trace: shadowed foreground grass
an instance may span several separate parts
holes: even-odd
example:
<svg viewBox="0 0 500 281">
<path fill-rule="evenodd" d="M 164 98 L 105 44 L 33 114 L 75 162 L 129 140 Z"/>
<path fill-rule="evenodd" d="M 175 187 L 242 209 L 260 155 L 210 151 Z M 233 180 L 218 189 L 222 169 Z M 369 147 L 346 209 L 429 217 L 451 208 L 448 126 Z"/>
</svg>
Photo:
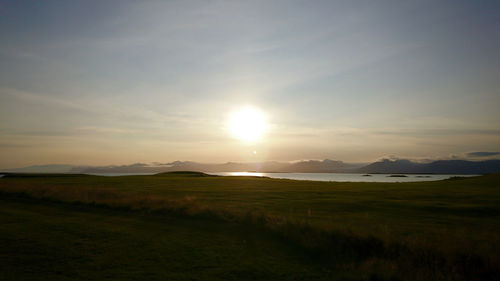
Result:
<svg viewBox="0 0 500 281">
<path fill-rule="evenodd" d="M 0 280 L 91 280 L 102 279 L 125 280 L 253 280 L 258 279 L 271 280 L 326 280 L 333 279 L 332 273 L 317 264 L 299 249 L 279 239 L 276 235 L 239 224 L 192 218 L 181 218 L 173 216 L 163 216 L 80 205 L 72 205 L 28 199 L 3 198 L 0 202 L 0 246 Z"/>
<path fill-rule="evenodd" d="M 1 242 L 12 248 L 20 262 L 32 259 L 33 253 L 18 251 L 14 247 L 25 247 L 26 243 L 8 238 L 22 236 L 36 244 L 28 249 L 52 248 L 78 238 L 64 235 L 70 233 L 82 235 L 74 229 L 87 228 L 97 232 L 114 232 L 115 238 L 102 239 L 98 236 L 85 240 L 98 248 L 111 246 L 112 250 L 98 252 L 78 251 L 70 243 L 66 248 L 81 254 L 87 259 L 105 260 L 119 253 L 137 252 L 134 246 L 145 242 L 150 249 L 131 256 L 126 253 L 129 263 L 136 263 L 136 267 L 123 263 L 110 271 L 110 277 L 132 279 L 146 273 L 176 279 L 253 279 L 342 280 L 346 279 L 455 280 L 498 280 L 499 273 L 500 191 L 500 175 L 432 182 L 412 183 L 334 183 L 243 177 L 215 177 L 194 173 L 174 173 L 149 176 L 106 177 L 78 175 L 10 175 L 0 180 L 3 216 L 10 213 L 13 220 L 18 220 L 18 228 L 2 223 Z M 95 266 L 106 268 L 106 263 L 89 262 L 87 267 L 75 263 L 45 272 L 49 275 L 58 271 L 63 278 L 73 269 L 81 273 L 72 277 L 95 273 Z M 241 266 L 234 264 L 235 256 L 223 256 L 211 270 L 194 273 L 190 268 L 193 261 L 203 268 L 221 249 L 233 252 L 241 262 Z M 147 240 L 138 234 L 129 240 L 120 239 L 138 231 L 126 226 L 153 220 L 151 226 L 140 227 Z M 223 241 L 250 241 L 248 233 L 260 247 L 233 248 Z M 65 209 L 65 212 L 49 211 L 45 218 L 29 219 L 23 217 L 44 216 L 31 208 L 43 208 L 50 209 Z M 147 252 L 178 256 L 180 260 L 157 260 Z M 205 254 L 205 260 L 190 249 L 202 249 L 213 246 L 215 251 Z M 45 221 L 56 228 L 54 234 L 39 229 L 49 229 L 36 223 Z M 52 245 L 45 245 L 53 235 L 63 235 Z M 181 271 L 190 271 L 185 275 L 174 275 L 173 264 Z M 170 221 L 171 232 L 163 233 L 165 220 Z M 169 235 L 171 245 L 155 243 Z M 197 234 L 186 240 L 182 234 L 190 231 Z M 10 260 L 11 253 L 0 252 L 2 259 Z M 35 261 L 31 266 L 20 269 L 40 267 Z M 94 222 L 106 220 L 107 224 L 99 225 Z M 53 254 L 54 262 L 63 258 Z M 174 251 L 168 249 L 175 246 L 181 247 Z M 184 226 L 184 233 L 176 227 Z M 122 229 L 122 235 L 113 230 Z M 128 271 L 135 269 L 136 276 Z M 220 239 L 211 239 L 212 234 Z M 120 220 L 130 220 L 123 224 Z M 252 254 L 246 250 L 256 250 Z M 23 276 L 14 274 L 9 277 Z"/>
</svg>

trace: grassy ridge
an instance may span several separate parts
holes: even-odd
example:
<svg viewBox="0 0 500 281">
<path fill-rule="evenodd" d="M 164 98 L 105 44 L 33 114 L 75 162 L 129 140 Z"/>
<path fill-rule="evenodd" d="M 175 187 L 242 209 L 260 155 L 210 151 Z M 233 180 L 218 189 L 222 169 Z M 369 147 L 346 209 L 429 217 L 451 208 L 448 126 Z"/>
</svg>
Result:
<svg viewBox="0 0 500 281">
<path fill-rule="evenodd" d="M 195 174 L 176 173 L 151 176 L 106 177 L 86 176 L 9 176 L 0 180 L 0 188 L 4 193 L 15 194 L 23 193 L 32 197 L 70 202 L 95 203 L 110 207 L 163 212 L 238 222 L 244 225 L 260 225 L 275 231 L 292 242 L 339 270 L 360 270 L 367 274 L 375 273 L 419 280 L 495 280 L 498 273 L 499 222 L 500 212 L 499 175 L 493 175 L 464 179 L 433 182 L 409 183 L 334 183 L 270 179 L 266 178 L 214 177 Z"/>
</svg>

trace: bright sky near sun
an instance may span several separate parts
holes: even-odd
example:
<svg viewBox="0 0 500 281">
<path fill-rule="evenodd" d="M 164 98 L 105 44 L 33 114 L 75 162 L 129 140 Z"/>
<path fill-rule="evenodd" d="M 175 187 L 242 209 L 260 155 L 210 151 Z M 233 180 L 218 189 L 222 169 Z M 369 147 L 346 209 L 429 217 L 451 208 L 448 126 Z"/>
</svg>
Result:
<svg viewBox="0 0 500 281">
<path fill-rule="evenodd" d="M 228 127 L 231 134 L 236 138 L 249 144 L 255 143 L 262 140 L 262 138 L 268 129 L 268 125 L 265 113 L 256 108 L 249 106 L 245 106 L 234 111 L 230 116 L 228 120 Z"/>
<path fill-rule="evenodd" d="M 442 158 L 474 151 L 500 151 L 500 3 L 496 1 L 0 1 L 0 168 L 52 163 L 101 165 L 140 162 L 187 160 L 207 162 L 318 159 L 327 158 L 348 161 L 371 161 L 386 155 L 414 158 Z"/>
</svg>

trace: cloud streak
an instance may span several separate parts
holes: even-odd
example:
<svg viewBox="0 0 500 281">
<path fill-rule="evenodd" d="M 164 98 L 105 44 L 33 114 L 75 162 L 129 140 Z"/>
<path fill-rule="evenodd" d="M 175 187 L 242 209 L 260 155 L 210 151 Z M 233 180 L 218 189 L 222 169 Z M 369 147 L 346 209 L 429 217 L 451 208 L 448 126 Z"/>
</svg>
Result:
<svg viewBox="0 0 500 281">
<path fill-rule="evenodd" d="M 274 160 L 339 158 L 346 161 L 371 161 L 383 155 L 404 155 L 413 158 L 499 151 L 500 135 L 500 101 L 498 97 L 500 65 L 497 58 L 500 41 L 495 27 L 500 23 L 496 7 L 459 0 L 439 2 L 388 1 L 388 6 L 368 2 L 322 1 L 305 4 L 301 1 L 231 1 L 83 2 L 77 5 L 49 0 L 28 9 L 22 3 L 11 1 L 0 9 L 0 27 L 0 50 L 0 119 L 1 161 L 43 161 L 52 157 L 58 161 L 84 159 L 115 162 L 124 161 L 166 162 L 187 159 L 219 162 L 248 160 L 254 149 Z M 263 142 L 251 147 L 234 141 L 223 129 L 228 113 L 249 103 L 270 114 L 270 131 Z M 471 154 L 470 157 L 495 157 L 499 155 Z"/>
<path fill-rule="evenodd" d="M 466 154 L 468 155 L 466 156 L 471 157 L 487 157 L 496 156 L 500 155 L 500 152 L 471 152 Z"/>
</svg>

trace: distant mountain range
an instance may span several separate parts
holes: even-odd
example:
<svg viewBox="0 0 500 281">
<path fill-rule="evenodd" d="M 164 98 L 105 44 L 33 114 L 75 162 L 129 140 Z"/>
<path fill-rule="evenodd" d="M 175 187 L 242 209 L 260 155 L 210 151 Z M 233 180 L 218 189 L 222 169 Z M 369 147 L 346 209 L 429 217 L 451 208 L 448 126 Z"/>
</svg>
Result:
<svg viewBox="0 0 500 281">
<path fill-rule="evenodd" d="M 321 161 L 317 160 L 313 160 L 294 162 L 274 162 L 274 161 L 259 163 L 240 163 L 230 162 L 219 164 L 215 164 L 201 163 L 189 161 L 177 161 L 169 163 L 157 163 L 151 164 L 137 163 L 129 165 L 113 166 L 83 166 L 61 165 L 42 165 L 13 169 L 5 169 L 1 172 L 46 173 L 89 173 L 93 174 L 100 173 L 156 173 L 174 171 L 228 172 L 275 172 L 330 173 L 374 173 L 395 174 L 399 173 L 432 174 L 477 174 L 500 173 L 500 160 L 471 161 L 461 160 L 442 160 L 426 163 L 420 163 L 402 159 L 398 160 L 392 160 L 386 159 L 369 164 L 348 163 L 326 159 Z"/>
<path fill-rule="evenodd" d="M 423 174 L 427 173 L 438 174 L 477 174 L 500 173 L 500 160 L 471 161 L 461 160 L 440 160 L 428 163 L 418 163 L 407 160 L 392 160 L 384 159 L 384 160 L 370 164 L 359 169 L 358 172 L 365 173 L 419 173 Z"/>
<path fill-rule="evenodd" d="M 75 166 L 71 165 L 59 164 L 54 164 L 50 165 L 38 165 L 21 168 L 9 169 L 4 169 L 0 170 L 0 171 L 5 172 L 12 172 L 33 173 L 71 173 L 74 168 L 75 170 Z"/>
<path fill-rule="evenodd" d="M 189 161 L 177 161 L 163 164 L 159 163 L 152 165 L 138 163 L 130 165 L 122 166 L 86 167 L 82 169 L 82 167 L 77 167 L 71 172 L 95 173 L 125 173 L 129 172 L 142 173 L 152 173 L 174 171 L 191 171 L 214 172 L 303 172 L 316 173 L 314 172 L 333 173 L 350 172 L 364 166 L 366 164 L 356 164 L 346 163 L 339 161 L 335 161 L 326 159 L 321 161 L 314 160 L 295 162 L 277 162 L 273 161 L 260 163 L 240 163 L 230 162 L 219 164 L 215 164 L 201 163 Z"/>
</svg>

